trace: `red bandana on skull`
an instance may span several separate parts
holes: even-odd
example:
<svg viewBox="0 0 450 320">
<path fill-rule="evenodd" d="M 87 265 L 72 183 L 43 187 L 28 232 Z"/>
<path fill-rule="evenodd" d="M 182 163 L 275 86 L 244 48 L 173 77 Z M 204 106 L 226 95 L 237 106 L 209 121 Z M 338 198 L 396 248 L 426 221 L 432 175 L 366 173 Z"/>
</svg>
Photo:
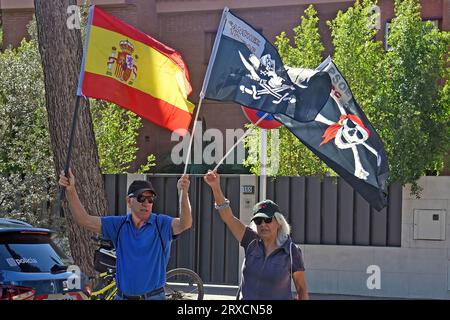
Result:
<svg viewBox="0 0 450 320">
<path fill-rule="evenodd" d="M 344 120 L 348 118 L 352 121 L 357 124 L 366 131 L 369 136 L 370 136 L 370 132 L 364 125 L 360 118 L 352 114 L 346 115 L 342 114 L 338 122 L 331 125 L 327 128 L 323 135 L 323 139 L 320 145 L 322 145 L 326 143 L 336 137 L 337 132 L 344 126 Z"/>
</svg>

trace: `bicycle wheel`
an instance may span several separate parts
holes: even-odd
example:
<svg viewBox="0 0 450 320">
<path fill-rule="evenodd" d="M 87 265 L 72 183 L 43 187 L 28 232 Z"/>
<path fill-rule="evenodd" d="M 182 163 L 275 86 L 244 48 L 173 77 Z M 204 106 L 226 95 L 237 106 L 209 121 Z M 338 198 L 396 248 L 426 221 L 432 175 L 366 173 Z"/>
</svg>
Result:
<svg viewBox="0 0 450 320">
<path fill-rule="evenodd" d="M 165 293 L 167 300 L 203 300 L 204 295 L 204 291 L 203 282 L 199 275 L 193 271 L 189 269 L 185 268 L 176 268 L 168 271 L 166 276 Z"/>
</svg>

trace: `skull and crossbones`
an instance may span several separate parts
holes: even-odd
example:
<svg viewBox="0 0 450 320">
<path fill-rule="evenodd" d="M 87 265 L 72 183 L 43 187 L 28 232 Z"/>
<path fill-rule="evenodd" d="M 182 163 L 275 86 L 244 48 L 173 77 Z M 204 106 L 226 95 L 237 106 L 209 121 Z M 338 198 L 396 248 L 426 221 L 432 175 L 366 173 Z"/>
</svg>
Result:
<svg viewBox="0 0 450 320">
<path fill-rule="evenodd" d="M 329 125 L 322 137 L 323 139 L 320 145 L 324 144 L 333 139 L 335 144 L 340 149 L 351 149 L 355 160 L 355 168 L 354 175 L 360 179 L 366 180 L 370 173 L 363 168 L 357 148 L 358 144 L 363 146 L 378 158 L 378 154 L 376 150 L 367 144 L 366 142 L 370 135 L 370 131 L 365 126 L 361 119 L 355 115 L 347 113 L 345 109 L 341 104 L 339 100 L 335 95 L 334 89 L 330 95 L 333 98 L 337 105 L 341 114 L 338 122 L 334 122 L 326 118 L 319 113 L 314 120 Z"/>
<path fill-rule="evenodd" d="M 381 162 L 381 158 L 377 151 L 366 142 L 370 136 L 370 131 L 358 116 L 351 114 L 347 114 L 346 108 L 342 105 L 342 101 L 350 101 L 353 96 L 344 95 L 333 87 L 330 95 L 335 101 L 340 113 L 339 120 L 336 122 L 328 119 L 319 113 L 314 120 L 329 125 L 322 137 L 323 139 L 319 146 L 321 146 L 332 140 L 338 149 L 351 149 L 353 154 L 355 166 L 354 174 L 358 179 L 366 180 L 370 174 L 362 165 L 357 146 L 363 146 L 377 158 L 377 165 L 379 166 Z M 287 67 L 287 71 L 290 78 L 294 83 L 299 84 L 304 80 L 314 75 L 317 71 L 312 69 Z"/>
<path fill-rule="evenodd" d="M 295 103 L 296 99 L 294 94 L 295 90 L 294 86 L 283 84 L 286 81 L 275 72 L 275 60 L 271 59 L 271 55 L 267 54 L 258 59 L 254 54 L 250 54 L 248 62 L 244 57 L 240 51 L 239 52 L 240 57 L 245 67 L 250 73 L 246 75 L 253 80 L 258 81 L 259 86 L 263 88 L 258 90 L 255 85 L 251 85 L 251 89 L 241 84 L 240 88 L 241 92 L 251 95 L 254 100 L 260 99 L 262 95 L 272 95 L 275 99 L 271 102 L 278 104 L 284 101 L 288 101 L 290 103 Z"/>
</svg>

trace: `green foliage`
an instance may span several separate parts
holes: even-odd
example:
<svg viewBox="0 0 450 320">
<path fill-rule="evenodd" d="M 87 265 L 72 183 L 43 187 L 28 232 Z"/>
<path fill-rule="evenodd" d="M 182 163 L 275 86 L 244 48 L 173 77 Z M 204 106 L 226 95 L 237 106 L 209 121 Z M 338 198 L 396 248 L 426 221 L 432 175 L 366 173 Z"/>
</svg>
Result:
<svg viewBox="0 0 450 320">
<path fill-rule="evenodd" d="M 138 135 L 138 129 L 142 127 L 142 120 L 133 113 L 113 104 L 98 100 L 91 100 L 91 111 L 101 167 L 102 173 L 107 174 L 116 174 L 129 172 L 131 163 L 136 159 L 136 153 L 139 149 L 136 145 L 136 139 Z M 156 157 L 152 154 L 147 157 L 147 162 L 140 167 L 138 173 L 148 172 L 153 165 Z"/>
<path fill-rule="evenodd" d="M 324 50 L 324 47 L 321 41 L 318 26 L 319 19 L 317 16 L 317 12 L 311 4 L 305 11 L 305 16 L 301 16 L 301 24 L 293 28 L 294 34 L 294 47 L 290 45 L 290 41 L 285 32 L 276 37 L 275 45 L 276 45 L 284 64 L 291 67 L 316 68 L 318 64 L 322 61 L 321 55 Z"/>
<path fill-rule="evenodd" d="M 449 103 L 448 86 L 449 66 L 444 58 L 449 54 L 450 38 L 450 32 L 441 32 L 432 26 L 430 22 L 424 23 L 420 16 L 420 5 L 418 0 L 395 1 L 396 17 L 392 20 L 388 43 L 391 49 L 385 54 L 384 79 L 380 86 L 380 92 L 375 102 L 380 115 L 379 123 L 381 128 L 381 133 L 386 144 L 388 156 L 390 161 L 390 181 L 398 181 L 403 184 L 412 183 L 412 191 L 418 195 L 418 190 L 415 180 L 429 171 L 438 171 L 442 169 L 444 153 L 449 150 Z M 447 77 L 447 85 L 444 89 L 439 82 Z"/>
<path fill-rule="evenodd" d="M 17 49 L 8 49 L 0 53 L 0 216 L 6 216 L 23 220 L 39 225 L 45 223 L 45 207 L 43 203 L 50 201 L 55 189 L 53 161 L 46 114 L 43 75 L 36 39 L 33 35 L 30 41 L 23 40 Z M 31 35 L 36 30 L 35 23 L 31 22 L 29 28 Z"/>
<path fill-rule="evenodd" d="M 326 22 L 330 28 L 334 50 L 333 60 L 345 77 L 358 103 L 376 129 L 381 115 L 377 112 L 378 108 L 374 106 L 374 100 L 377 98 L 380 85 L 384 82 L 383 66 L 384 52 L 382 42 L 374 40 L 377 30 L 371 27 L 370 19 L 371 17 L 370 9 L 376 4 L 376 0 L 365 0 L 361 2 L 358 1 L 344 13 L 339 11 L 334 20 Z"/>
<path fill-rule="evenodd" d="M 140 166 L 138 170 L 135 172 L 141 174 L 150 172 L 152 167 L 156 165 L 155 160 L 156 162 L 156 158 L 154 154 L 149 154 L 147 157 L 146 162 Z"/>
<path fill-rule="evenodd" d="M 281 129 L 268 130 L 267 135 L 267 156 L 268 158 L 267 171 L 268 176 L 292 176 L 319 175 L 323 176 L 328 175 L 334 175 L 334 172 L 323 163 L 292 134 L 284 127 L 279 128 Z M 260 175 L 259 147 L 260 141 L 260 129 L 252 124 L 248 124 L 244 127 L 248 129 L 252 128 L 252 133 L 243 140 L 246 148 L 249 152 L 243 164 L 247 167 L 251 174 Z"/>
<path fill-rule="evenodd" d="M 328 175 L 334 173 L 290 132 L 285 126 L 278 129 L 278 133 L 271 131 L 268 132 L 268 159 L 272 159 L 276 155 L 279 162 L 277 170 L 269 170 L 268 174 L 272 176 L 305 175 Z M 314 68 L 322 61 L 322 54 L 324 47 L 320 40 L 320 36 L 318 28 L 318 19 L 316 11 L 311 4 L 305 11 L 305 16 L 302 16 L 300 25 L 294 28 L 294 39 L 295 45 L 291 47 L 290 42 L 284 31 L 277 37 L 275 43 L 285 66 L 295 67 Z M 244 162 L 244 166 L 248 168 L 251 173 L 259 175 L 260 171 L 260 164 L 258 160 L 259 152 L 256 147 L 255 152 L 251 152 Z M 247 149 L 253 146 L 259 146 L 259 128 L 249 124 L 246 128 L 253 128 L 253 134 L 248 136 L 244 142 Z M 279 142 L 277 148 L 269 142 L 274 140 L 272 137 L 273 134 L 278 134 Z M 269 168 L 276 169 L 274 165 L 269 163 Z"/>
</svg>

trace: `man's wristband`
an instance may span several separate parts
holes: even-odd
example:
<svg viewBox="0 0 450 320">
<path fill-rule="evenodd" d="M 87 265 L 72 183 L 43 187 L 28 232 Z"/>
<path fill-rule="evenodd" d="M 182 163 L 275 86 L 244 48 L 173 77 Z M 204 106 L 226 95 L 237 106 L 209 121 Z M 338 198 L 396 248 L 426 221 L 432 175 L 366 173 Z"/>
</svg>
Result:
<svg viewBox="0 0 450 320">
<path fill-rule="evenodd" d="M 225 198 L 225 202 L 223 204 L 219 205 L 216 203 L 214 203 L 214 206 L 216 210 L 224 209 L 226 208 L 230 208 L 230 202 L 229 200 Z"/>
</svg>

